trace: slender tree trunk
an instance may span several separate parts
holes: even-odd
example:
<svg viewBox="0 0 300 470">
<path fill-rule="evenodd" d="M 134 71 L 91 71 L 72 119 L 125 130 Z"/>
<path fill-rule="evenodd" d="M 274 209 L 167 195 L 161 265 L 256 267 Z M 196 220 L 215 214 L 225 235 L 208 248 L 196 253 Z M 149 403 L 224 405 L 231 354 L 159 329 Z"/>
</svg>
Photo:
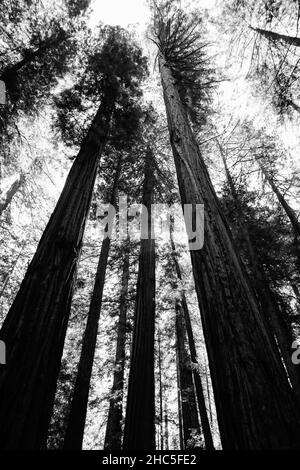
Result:
<svg viewBox="0 0 300 470">
<path fill-rule="evenodd" d="M 181 302 L 177 300 L 176 303 L 176 343 L 178 351 L 180 385 L 180 389 L 182 409 L 183 437 L 184 445 L 184 449 L 197 447 L 195 440 L 195 435 L 199 438 L 201 432 L 196 403 L 196 399 L 193 380 L 193 375 L 191 365 L 190 357 L 187 352 L 186 343 L 186 329 L 183 310 L 182 307 Z"/>
<path fill-rule="evenodd" d="M 161 345 L 160 330 L 158 333 L 158 362 L 159 382 L 159 394 L 160 414 L 160 424 L 159 422 L 160 428 L 160 450 L 164 450 L 164 445 L 163 424 L 163 394 L 162 377 L 161 356 Z"/>
<path fill-rule="evenodd" d="M 77 264 L 80 253 L 83 233 L 92 195 L 99 159 L 106 142 L 114 105 L 114 97 L 108 96 L 102 102 L 70 172 L 56 207 L 50 219 L 16 297 L 2 327 L 0 337 L 7 345 L 7 365 L 0 370 L 0 447 L 4 449 L 38 449 L 45 445 L 48 427 L 55 394 L 56 385 L 69 315 Z"/>
<path fill-rule="evenodd" d="M 179 361 L 179 354 L 177 344 L 176 345 L 176 363 L 177 383 L 177 390 L 178 410 L 178 426 L 179 436 L 180 450 L 184 450 L 184 441 L 183 430 L 182 409 L 181 391 L 180 388 L 181 388 L 180 383 Z"/>
<path fill-rule="evenodd" d="M 75 384 L 70 412 L 67 429 L 64 442 L 64 449 L 69 450 L 80 450 L 82 447 L 88 402 L 89 391 L 95 351 L 97 339 L 98 327 L 101 310 L 106 271 L 111 241 L 111 234 L 109 233 L 103 240 L 97 268 L 94 286 L 83 340 L 80 359 Z M 121 167 L 122 154 L 120 155 L 118 162 L 110 199 L 110 204 L 114 207 Z M 108 233 L 108 225 L 104 228 Z"/>
<path fill-rule="evenodd" d="M 8 190 L 5 195 L 1 197 L 0 202 L 0 217 L 4 211 L 5 211 L 12 201 L 12 200 L 17 193 L 23 185 L 25 181 L 25 176 L 22 172 L 21 175 L 13 182 Z"/>
<path fill-rule="evenodd" d="M 268 173 L 261 162 L 257 157 L 256 160 L 266 180 L 270 186 L 272 190 L 276 196 L 280 204 L 285 212 L 291 223 L 294 234 L 294 244 L 298 270 L 300 271 L 300 223 L 296 214 L 296 213 L 287 202 L 284 196 L 279 189 L 275 183 L 273 179 Z"/>
<path fill-rule="evenodd" d="M 265 30 L 260 28 L 255 28 L 250 26 L 250 28 L 266 38 L 270 40 L 277 41 L 281 41 L 287 44 L 294 46 L 300 47 L 300 38 L 281 34 L 269 30 Z"/>
<path fill-rule="evenodd" d="M 152 236 L 151 207 L 153 201 L 154 179 L 153 169 L 154 161 L 152 151 L 149 147 L 146 156 L 144 185 L 143 190 L 142 229 L 148 228 L 148 237 L 141 240 L 141 245 L 135 314 L 133 340 L 127 402 L 123 449 L 135 450 L 151 450 L 155 448 L 155 399 L 154 376 L 154 341 L 155 319 L 155 242 Z"/>
<path fill-rule="evenodd" d="M 182 204 L 205 204 L 205 236 L 204 247 L 200 250 L 191 250 L 191 256 L 196 288 L 208 354 L 218 416 L 223 449 L 265 449 L 300 448 L 300 417 L 297 403 L 287 379 L 285 371 L 267 331 L 246 271 L 236 251 L 231 233 L 212 185 L 197 143 L 190 126 L 185 108 L 180 99 L 175 80 L 168 65 L 160 53 L 159 62 L 171 143 L 175 162 Z"/>
<path fill-rule="evenodd" d="M 262 312 L 265 316 L 268 328 L 272 336 L 275 335 L 280 352 L 283 359 L 294 390 L 297 397 L 300 403 L 300 379 L 299 370 L 296 365 L 291 362 L 291 345 L 294 339 L 291 328 L 283 318 L 282 313 L 266 278 L 264 271 L 260 266 L 253 245 L 246 222 L 242 220 L 239 224 L 238 229 L 243 235 L 245 242 L 251 269 L 253 276 L 253 282 L 261 307 Z M 224 166 L 225 171 L 237 214 L 241 214 L 242 210 L 238 194 L 236 190 L 235 184 L 228 167 L 226 157 L 221 145 L 218 143 Z"/>
<path fill-rule="evenodd" d="M 213 420 L 212 409 L 211 400 L 210 385 L 209 387 L 208 372 L 205 364 L 205 375 L 206 385 L 207 397 L 209 408 L 210 425 L 212 425 Z"/>
<path fill-rule="evenodd" d="M 287 202 L 285 198 L 275 183 L 266 170 L 263 165 L 257 157 L 256 161 L 257 161 L 262 172 L 266 180 L 270 186 L 272 190 L 276 196 L 281 205 L 290 221 L 292 225 L 295 235 L 300 236 L 300 223 L 297 217 L 296 213 Z"/>
<path fill-rule="evenodd" d="M 110 402 L 106 431 L 104 449 L 119 450 L 121 449 L 122 441 L 122 429 L 123 407 L 124 379 L 125 357 L 126 336 L 127 304 L 129 277 L 129 252 L 127 246 L 125 250 L 122 279 L 122 287 L 120 297 L 120 310 L 117 334 L 117 343 L 115 363 L 113 383 Z"/>
<path fill-rule="evenodd" d="M 201 421 L 202 428 L 205 441 L 206 450 L 214 450 L 214 446 L 211 431 L 206 407 L 204 394 L 200 375 L 198 371 L 193 370 L 193 374 L 196 392 L 197 400 Z M 188 307 L 185 294 L 186 293 L 182 292 L 181 297 L 181 304 L 184 315 L 185 323 L 187 334 L 191 359 L 194 364 L 198 363 L 197 355 L 193 331 Z M 171 244 L 172 250 L 172 255 L 175 267 L 175 270 L 179 281 L 182 281 L 182 277 L 180 268 L 179 263 L 177 259 L 173 237 L 171 231 L 170 233 Z"/>
<path fill-rule="evenodd" d="M 299 113 L 300 113 L 300 106 L 296 104 L 293 100 L 288 100 L 287 103 L 289 105 L 296 111 Z"/>
<path fill-rule="evenodd" d="M 164 436 L 164 450 L 169 450 L 169 426 L 168 411 L 168 407 L 167 402 L 165 399 L 164 406 L 164 425 L 165 429 Z"/>
</svg>

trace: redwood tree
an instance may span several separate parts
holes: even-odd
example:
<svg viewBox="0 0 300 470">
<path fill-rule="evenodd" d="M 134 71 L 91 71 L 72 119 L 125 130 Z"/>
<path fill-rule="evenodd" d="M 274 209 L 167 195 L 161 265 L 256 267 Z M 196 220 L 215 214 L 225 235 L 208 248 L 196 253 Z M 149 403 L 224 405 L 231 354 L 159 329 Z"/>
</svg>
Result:
<svg viewBox="0 0 300 470">
<path fill-rule="evenodd" d="M 117 340 L 115 361 L 113 381 L 109 406 L 104 448 L 114 450 L 121 449 L 122 439 L 123 398 L 124 390 L 125 355 L 126 335 L 127 309 L 128 286 L 129 280 L 129 254 L 128 247 L 124 246 L 125 251 L 123 259 L 123 270 L 121 284 L 121 289 L 119 301 L 119 317 L 117 329 Z"/>
<path fill-rule="evenodd" d="M 201 430 L 198 415 L 194 385 L 190 357 L 187 350 L 186 339 L 186 329 L 183 309 L 179 300 L 177 300 L 175 309 L 176 313 L 176 341 L 179 376 L 179 389 L 182 412 L 183 444 L 185 449 L 199 447 L 199 439 L 201 434 Z"/>
<path fill-rule="evenodd" d="M 141 78 L 144 74 L 145 62 L 140 51 L 119 28 L 109 28 L 104 31 L 106 39 L 102 48 L 97 54 L 98 74 L 98 86 L 101 103 L 72 167 L 56 207 L 50 219 L 11 308 L 4 322 L 0 336 L 7 346 L 7 364 L 0 372 L 0 392 L 1 396 L 0 413 L 0 446 L 4 449 L 38 449 L 44 446 L 54 398 L 57 379 L 69 315 L 75 277 L 85 223 L 87 217 L 100 156 L 107 141 L 110 125 L 116 104 L 121 102 L 124 95 L 124 84 L 130 93 L 135 86 L 130 87 L 131 77 Z"/>
<path fill-rule="evenodd" d="M 135 311 L 133 339 L 128 390 L 123 449 L 140 450 L 148 450 L 155 449 L 155 401 L 154 378 L 154 341 L 155 319 L 155 242 L 152 236 L 151 207 L 153 200 L 155 178 L 154 177 L 154 158 L 152 149 L 148 147 L 145 158 L 144 183 L 143 188 L 142 229 L 143 235 L 141 242 Z"/>
<path fill-rule="evenodd" d="M 194 381 L 197 400 L 201 420 L 201 424 L 204 437 L 206 450 L 214 450 L 214 447 L 212 435 L 206 407 L 205 399 L 200 374 L 194 368 L 192 372 Z M 196 348 L 192 326 L 191 319 L 186 297 L 185 292 L 183 291 L 179 300 L 179 306 L 177 306 L 178 312 L 183 311 L 184 320 L 181 320 L 181 325 L 186 331 L 189 347 L 190 359 L 192 363 L 197 364 L 198 362 Z M 172 232 L 170 230 L 170 235 L 173 261 L 176 275 L 178 279 L 178 283 L 182 281 L 182 275 L 175 248 L 175 244 L 172 236 Z"/>
<path fill-rule="evenodd" d="M 154 29 L 154 40 L 158 46 L 158 59 L 169 130 L 182 204 L 205 204 L 205 218 L 204 227 L 205 241 L 202 250 L 191 250 L 191 259 L 212 377 L 222 444 L 224 449 L 267 449 L 300 448 L 300 418 L 298 406 L 284 369 L 269 335 L 250 282 L 236 249 L 228 224 L 222 211 L 189 121 L 186 107 L 181 90 L 197 93 L 197 76 L 203 76 L 203 45 L 200 40 L 199 21 L 196 14 L 189 18 L 180 10 L 173 12 L 156 9 Z M 199 88 L 203 92 L 203 84 Z"/>
</svg>

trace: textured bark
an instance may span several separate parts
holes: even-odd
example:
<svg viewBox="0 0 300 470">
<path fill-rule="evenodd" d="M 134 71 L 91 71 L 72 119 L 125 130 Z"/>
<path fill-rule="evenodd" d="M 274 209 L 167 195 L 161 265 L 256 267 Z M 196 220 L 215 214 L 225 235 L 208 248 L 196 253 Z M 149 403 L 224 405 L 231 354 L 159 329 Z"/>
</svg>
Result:
<svg viewBox="0 0 300 470">
<path fill-rule="evenodd" d="M 199 421 L 193 380 L 193 376 L 190 357 L 187 351 L 186 342 L 186 329 L 183 309 L 180 302 L 176 300 L 176 344 L 178 352 L 179 374 L 182 413 L 183 435 L 183 439 L 184 449 L 187 449 L 197 447 L 194 440 L 195 434 L 198 438 L 201 433 L 200 425 Z"/>
<path fill-rule="evenodd" d="M 5 211 L 12 201 L 14 197 L 23 185 L 25 181 L 25 175 L 21 174 L 11 185 L 10 187 L 4 196 L 5 197 L 2 196 L 0 200 L 0 217 L 4 211 Z"/>
<path fill-rule="evenodd" d="M 104 449 L 117 450 L 121 450 L 122 438 L 123 399 L 124 385 L 125 350 L 126 340 L 127 303 L 129 276 L 129 253 L 126 247 L 126 251 L 124 259 L 122 279 L 122 285 L 119 304 L 120 304 L 120 309 L 117 333 L 117 343 L 115 363 L 113 383 L 110 402 L 106 431 Z"/>
<path fill-rule="evenodd" d="M 148 239 L 141 239 L 141 246 L 135 311 L 134 328 L 128 391 L 125 426 L 123 448 L 127 450 L 153 450 L 155 446 L 155 400 L 154 377 L 154 340 L 155 318 L 155 242 L 151 235 L 152 231 L 151 216 L 151 205 L 153 201 L 154 178 L 153 171 L 153 160 L 152 150 L 148 148 L 145 165 L 145 175 L 143 191 L 143 205 L 148 211 Z M 146 217 L 142 209 L 142 218 Z"/>
<path fill-rule="evenodd" d="M 255 28 L 250 26 L 250 28 L 266 38 L 275 41 L 281 41 L 287 44 L 295 46 L 300 47 L 300 38 L 281 34 L 268 30 L 260 29 L 262 28 Z"/>
<path fill-rule="evenodd" d="M 205 441 L 206 450 L 214 450 L 214 446 L 207 412 L 201 378 L 198 371 L 193 370 L 193 374 L 196 392 L 197 400 L 201 421 L 202 428 Z M 191 321 L 188 307 L 185 294 L 186 293 L 182 292 L 181 299 L 181 304 L 184 315 L 185 323 L 187 334 L 191 359 L 194 364 L 198 363 L 197 355 Z M 170 236 L 171 241 L 172 253 L 176 274 L 179 280 L 182 281 L 182 277 L 180 268 L 179 263 L 177 259 L 175 249 L 175 245 L 172 237 L 172 233 L 170 232 L 171 238 Z"/>
<path fill-rule="evenodd" d="M 88 314 L 87 322 L 83 338 L 81 353 L 74 389 L 70 412 L 67 429 L 64 442 L 64 450 L 80 450 L 82 447 L 88 402 L 88 398 L 95 350 L 97 339 L 98 327 L 101 310 L 104 286 L 111 239 L 109 235 L 103 239 L 96 273 L 94 286 Z M 110 203 L 113 207 L 115 203 L 117 190 L 121 167 L 121 155 L 118 162 L 110 199 Z"/>
<path fill-rule="evenodd" d="M 175 162 L 182 204 L 205 204 L 205 236 L 204 247 L 200 250 L 191 250 L 191 257 L 195 282 L 208 354 L 223 449 L 266 449 L 299 448 L 300 419 L 298 405 L 288 382 L 285 371 L 267 331 L 252 288 L 243 265 L 236 251 L 231 233 L 214 190 L 197 143 L 193 134 L 170 69 L 160 53 L 159 62 L 171 143 Z"/>
<path fill-rule="evenodd" d="M 83 233 L 89 208 L 100 155 L 105 145 L 110 124 L 114 101 L 108 97 L 101 104 L 69 174 L 58 202 L 45 230 L 16 297 L 2 327 L 0 337 L 7 345 L 7 365 L 0 370 L 0 447 L 4 449 L 38 449 L 45 445 L 48 427 L 52 409 L 69 314 L 73 288 L 76 275 L 76 269 L 81 247 Z"/>
<path fill-rule="evenodd" d="M 285 320 L 276 300 L 275 296 L 270 287 L 263 269 L 259 264 L 246 222 L 242 221 L 239 225 L 238 229 L 243 236 L 246 243 L 246 248 L 253 276 L 253 282 L 261 307 L 262 313 L 265 317 L 268 329 L 271 335 L 275 335 L 280 352 L 285 364 L 289 377 L 298 400 L 300 401 L 300 373 L 299 369 L 291 360 L 291 345 L 294 340 L 292 330 L 288 323 L 288 319 Z M 220 151 L 222 158 L 227 179 L 230 189 L 237 213 L 241 213 L 242 210 L 238 194 L 236 190 L 235 184 L 227 164 L 226 157 L 219 143 Z"/>
</svg>

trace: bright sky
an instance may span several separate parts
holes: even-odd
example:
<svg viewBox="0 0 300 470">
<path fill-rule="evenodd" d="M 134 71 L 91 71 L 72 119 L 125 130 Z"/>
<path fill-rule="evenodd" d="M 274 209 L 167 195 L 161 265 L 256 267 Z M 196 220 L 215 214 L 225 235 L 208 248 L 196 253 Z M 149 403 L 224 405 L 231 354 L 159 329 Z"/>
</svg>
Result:
<svg viewBox="0 0 300 470">
<path fill-rule="evenodd" d="M 92 4 L 91 4 L 95 15 L 94 19 L 95 23 L 99 20 L 106 24 L 126 26 L 130 24 L 134 24 L 139 23 L 142 27 L 149 20 L 149 10 L 145 0 L 93 0 Z M 193 2 L 182 0 L 182 5 L 186 2 L 198 8 L 213 8 L 217 0 L 197 0 Z"/>
<path fill-rule="evenodd" d="M 125 27 L 129 24 L 139 23 L 144 25 L 149 17 L 149 10 L 144 0 L 94 0 L 92 3 L 92 7 L 95 14 L 95 21 L 101 21 L 106 24 L 119 25 Z"/>
</svg>

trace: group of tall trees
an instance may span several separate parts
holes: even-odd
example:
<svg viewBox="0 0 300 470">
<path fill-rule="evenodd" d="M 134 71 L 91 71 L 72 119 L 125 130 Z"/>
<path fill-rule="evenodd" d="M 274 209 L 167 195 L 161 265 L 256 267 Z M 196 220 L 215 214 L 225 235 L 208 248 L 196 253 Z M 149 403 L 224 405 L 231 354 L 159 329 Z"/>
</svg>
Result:
<svg viewBox="0 0 300 470">
<path fill-rule="evenodd" d="M 0 449 L 83 449 L 86 430 L 95 421 L 97 445 L 112 450 L 197 449 L 300 449 L 300 369 L 291 361 L 291 346 L 297 336 L 299 322 L 300 226 L 293 198 L 299 189 L 297 172 L 288 159 L 281 141 L 244 119 L 222 130 L 212 99 L 220 81 L 205 41 L 208 27 L 201 12 L 181 9 L 178 2 L 150 1 L 148 39 L 155 48 L 156 71 L 162 88 L 158 110 L 144 98 L 149 82 L 149 60 L 132 34 L 118 26 L 88 27 L 89 1 L 62 1 L 52 15 L 39 2 L 31 1 L 28 9 L 21 0 L 13 6 L 8 1 L 2 13 L 6 37 L 0 44 L 1 80 L 5 83 L 7 100 L 1 107 L 1 178 L 11 181 L 0 200 L 1 245 L 4 249 L 0 261 L 0 302 L 3 295 L 7 309 L 0 335 L 6 346 L 6 365 L 0 365 Z M 39 228 L 41 237 L 31 261 L 24 251 L 26 243 L 15 235 L 7 240 L 18 220 L 13 216 L 25 196 L 26 180 L 48 175 L 48 162 L 69 171 L 49 221 Z M 276 80 L 272 101 L 283 81 L 277 43 L 298 47 L 297 37 L 290 37 L 266 28 L 276 18 L 290 19 L 294 12 L 286 2 L 275 2 L 271 9 L 262 0 L 248 10 L 243 1 L 227 1 L 223 14 L 232 32 L 239 18 L 264 19 L 265 25 L 252 23 L 247 26 L 276 49 L 276 59 L 262 80 Z M 164 211 L 179 206 L 191 208 L 191 218 L 185 217 L 187 238 L 191 235 L 199 204 L 204 205 L 204 246 L 195 246 L 192 239 L 178 241 L 174 230 L 181 215 L 172 213 L 163 240 L 157 238 L 156 204 L 164 203 Z M 9 155 L 28 144 L 22 135 L 24 122 L 39 122 L 41 111 L 50 121 L 51 158 L 34 157 L 24 173 L 21 163 L 22 151 L 11 159 Z M 285 105 L 296 109 L 290 81 L 286 86 Z M 222 185 L 213 180 L 214 166 L 221 163 Z M 298 62 L 285 64 L 284 73 L 296 74 Z M 96 386 L 106 386 L 107 394 L 99 400 Z M 259 175 L 263 183 L 250 190 L 254 175 Z M 292 174 L 279 173 L 288 160 Z M 257 70 L 247 78 L 257 84 Z M 25 215 L 24 227 L 32 215 L 30 209 Z M 98 426 L 95 417 L 98 411 L 102 419 Z M 134 234 L 128 227 L 137 221 Z M 282 115 L 282 106 L 272 111 Z M 25 260 L 22 272 L 19 260 Z"/>
</svg>

